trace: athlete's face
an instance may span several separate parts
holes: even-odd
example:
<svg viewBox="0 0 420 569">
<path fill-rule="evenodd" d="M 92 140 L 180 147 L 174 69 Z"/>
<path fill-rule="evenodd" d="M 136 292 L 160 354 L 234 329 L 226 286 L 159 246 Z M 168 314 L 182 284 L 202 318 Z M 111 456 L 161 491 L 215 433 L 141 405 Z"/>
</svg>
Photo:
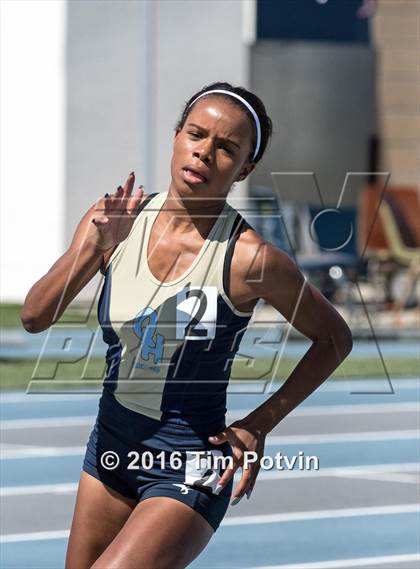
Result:
<svg viewBox="0 0 420 569">
<path fill-rule="evenodd" d="M 248 160 L 253 149 L 252 144 L 252 127 L 247 114 L 238 107 L 220 97 L 210 96 L 197 101 L 187 118 L 182 129 L 175 134 L 171 167 L 172 182 L 178 193 L 191 196 L 195 194 L 204 197 L 225 197 L 234 182 L 244 180 L 255 166 Z M 195 169 L 196 173 L 192 172 L 188 167 Z M 198 174 L 204 175 L 205 179 L 201 178 Z"/>
</svg>

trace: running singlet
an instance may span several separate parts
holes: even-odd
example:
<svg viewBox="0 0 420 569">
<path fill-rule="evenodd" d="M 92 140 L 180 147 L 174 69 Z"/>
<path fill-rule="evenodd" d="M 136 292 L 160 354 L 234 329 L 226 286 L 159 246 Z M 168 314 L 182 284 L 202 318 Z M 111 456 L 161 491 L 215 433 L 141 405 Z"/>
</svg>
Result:
<svg viewBox="0 0 420 569">
<path fill-rule="evenodd" d="M 127 238 L 117 246 L 105 267 L 103 285 L 98 306 L 98 317 L 104 340 L 108 345 L 106 357 L 107 368 L 103 388 L 111 391 L 119 403 L 129 409 L 155 419 L 184 424 L 200 425 L 224 419 L 226 411 L 226 394 L 232 363 L 253 312 L 239 312 L 228 299 L 229 273 L 234 244 L 244 219 L 240 213 L 226 202 L 196 258 L 183 274 L 170 282 L 159 282 L 148 267 L 147 254 L 150 232 L 154 221 L 169 192 L 149 194 L 143 203 Z M 171 231 L 170 223 L 165 231 Z"/>
</svg>

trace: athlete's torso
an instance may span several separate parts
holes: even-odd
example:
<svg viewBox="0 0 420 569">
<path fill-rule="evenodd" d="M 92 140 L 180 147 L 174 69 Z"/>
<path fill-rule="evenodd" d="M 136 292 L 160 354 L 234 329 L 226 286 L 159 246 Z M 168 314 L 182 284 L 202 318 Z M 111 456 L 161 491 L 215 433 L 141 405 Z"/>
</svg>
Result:
<svg viewBox="0 0 420 569">
<path fill-rule="evenodd" d="M 232 362 L 252 313 L 240 311 L 233 306 L 226 291 L 234 243 L 242 216 L 226 202 L 194 261 L 184 272 L 169 282 L 160 282 L 150 270 L 147 255 L 151 227 L 168 194 L 163 192 L 151 195 L 136 218 L 129 235 L 115 250 L 108 261 L 105 270 L 105 278 L 98 307 L 98 318 L 103 330 L 103 338 L 109 345 L 106 358 L 108 365 L 104 388 L 112 391 L 119 402 L 127 408 L 155 419 L 198 424 L 223 418 L 226 410 L 226 393 Z"/>
</svg>

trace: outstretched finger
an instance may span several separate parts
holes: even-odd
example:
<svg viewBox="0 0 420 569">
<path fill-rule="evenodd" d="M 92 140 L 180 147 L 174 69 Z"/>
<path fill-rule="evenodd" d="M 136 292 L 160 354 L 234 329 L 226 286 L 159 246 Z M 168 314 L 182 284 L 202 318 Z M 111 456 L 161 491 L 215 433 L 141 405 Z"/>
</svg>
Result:
<svg viewBox="0 0 420 569">
<path fill-rule="evenodd" d="M 117 190 L 114 195 L 114 197 L 119 199 L 120 198 L 123 196 L 124 192 L 124 190 L 122 186 L 120 186 L 122 185 L 118 186 Z"/>
<path fill-rule="evenodd" d="M 124 198 L 128 198 L 130 196 L 133 189 L 135 180 L 135 176 L 134 171 L 129 174 L 129 175 L 125 183 L 123 190 L 124 190 L 123 195 Z"/>
<path fill-rule="evenodd" d="M 105 193 L 101 201 L 103 205 L 103 214 L 112 216 L 118 212 L 121 206 L 120 201 L 123 194 L 123 188 L 119 185 L 115 192 L 110 194 L 109 193 Z"/>
<path fill-rule="evenodd" d="M 235 489 L 233 490 L 232 495 L 232 500 L 231 505 L 235 505 L 241 500 L 243 496 L 247 491 L 250 485 L 252 478 L 252 467 L 245 468 L 242 464 L 242 473 L 241 478 Z"/>
<path fill-rule="evenodd" d="M 140 187 L 136 189 L 131 197 L 129 198 L 127 206 L 127 210 L 128 214 L 132 215 L 136 213 L 139 206 L 142 202 L 145 197 L 144 193 L 144 189 L 141 185 Z"/>
<path fill-rule="evenodd" d="M 233 478 L 236 471 L 239 467 L 239 464 L 235 464 L 231 467 L 226 468 L 221 477 L 214 491 L 215 494 L 219 494 L 223 489 L 230 481 Z"/>
</svg>

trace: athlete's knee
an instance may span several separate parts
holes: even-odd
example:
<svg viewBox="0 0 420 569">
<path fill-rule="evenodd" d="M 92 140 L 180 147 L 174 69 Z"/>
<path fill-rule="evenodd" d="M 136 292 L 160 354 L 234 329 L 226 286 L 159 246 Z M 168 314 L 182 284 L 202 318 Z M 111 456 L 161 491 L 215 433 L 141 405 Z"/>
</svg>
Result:
<svg viewBox="0 0 420 569">
<path fill-rule="evenodd" d="M 185 569 L 189 563 L 179 557 L 172 555 L 165 558 L 164 553 L 162 551 L 159 557 L 147 555 L 143 556 L 138 556 L 126 558 L 120 555 L 111 558 L 107 555 L 106 559 L 102 558 L 97 559 L 89 569 L 118 569 L 123 567 L 126 569 Z"/>
<path fill-rule="evenodd" d="M 106 546 L 102 546 L 94 547 L 90 547 L 81 549 L 77 547 L 73 548 L 69 548 L 66 557 L 65 565 L 65 569 L 90 569 L 95 562 L 102 554 Z"/>
</svg>

